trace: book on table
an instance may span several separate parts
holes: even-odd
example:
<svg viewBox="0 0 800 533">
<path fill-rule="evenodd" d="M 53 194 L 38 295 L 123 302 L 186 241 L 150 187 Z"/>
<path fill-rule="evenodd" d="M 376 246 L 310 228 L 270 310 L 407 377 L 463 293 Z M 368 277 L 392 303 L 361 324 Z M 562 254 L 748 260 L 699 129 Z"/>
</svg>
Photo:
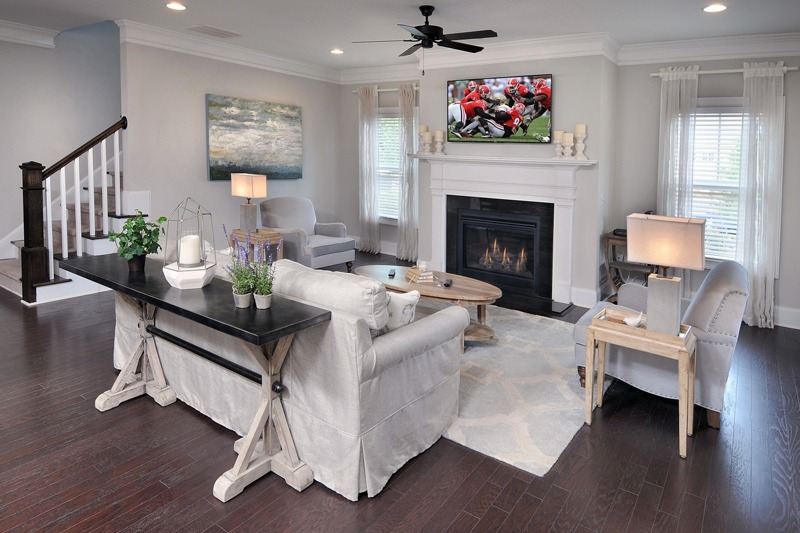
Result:
<svg viewBox="0 0 800 533">
<path fill-rule="evenodd" d="M 426 269 L 424 270 L 416 266 L 414 266 L 407 269 L 406 274 L 406 279 L 411 282 L 422 283 L 431 283 L 435 281 L 434 272 Z"/>
</svg>

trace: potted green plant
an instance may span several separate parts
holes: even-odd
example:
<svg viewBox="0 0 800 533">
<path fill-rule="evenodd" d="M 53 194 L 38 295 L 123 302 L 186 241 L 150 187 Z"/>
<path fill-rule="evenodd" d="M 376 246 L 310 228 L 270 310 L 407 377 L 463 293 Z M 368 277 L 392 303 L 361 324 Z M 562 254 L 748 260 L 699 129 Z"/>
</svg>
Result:
<svg viewBox="0 0 800 533">
<path fill-rule="evenodd" d="M 255 280 L 254 295 L 256 307 L 260 309 L 268 309 L 271 305 L 272 293 L 275 271 L 274 264 L 269 260 L 265 260 L 267 261 L 255 263 L 253 267 L 255 275 Z"/>
<path fill-rule="evenodd" d="M 234 301 L 236 307 L 244 308 L 249 307 L 252 303 L 252 297 L 256 281 L 256 273 L 255 269 L 249 260 L 248 245 L 242 246 L 238 241 L 234 236 L 233 243 L 233 252 L 231 264 L 224 267 L 231 278 Z"/>
<path fill-rule="evenodd" d="M 146 221 L 141 211 L 137 209 L 136 215 L 127 219 L 120 232 L 109 232 L 108 238 L 117 245 L 117 254 L 127 260 L 131 271 L 143 271 L 146 255 L 157 252 L 160 248 L 159 238 L 163 231 L 160 225 L 167 221 L 166 217 L 160 217 L 154 222 Z"/>
</svg>

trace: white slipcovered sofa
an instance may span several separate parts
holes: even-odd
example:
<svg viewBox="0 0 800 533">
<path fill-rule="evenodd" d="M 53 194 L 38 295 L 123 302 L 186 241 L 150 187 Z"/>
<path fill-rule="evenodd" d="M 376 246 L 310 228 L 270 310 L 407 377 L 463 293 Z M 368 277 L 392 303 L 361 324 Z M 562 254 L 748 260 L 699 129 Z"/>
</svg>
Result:
<svg viewBox="0 0 800 533">
<path fill-rule="evenodd" d="M 374 497 L 403 464 L 435 443 L 457 416 L 458 406 L 461 336 L 470 319 L 465 308 L 449 307 L 400 328 L 380 334 L 387 322 L 388 293 L 380 282 L 351 274 L 314 270 L 288 260 L 277 261 L 274 293 L 331 310 L 331 321 L 297 333 L 283 368 L 283 404 L 300 458 L 313 470 L 314 479 L 353 501 L 363 491 Z M 168 384 L 173 387 L 179 399 L 241 436 L 247 432 L 260 400 L 260 385 L 166 341 L 155 338 Z M 242 351 L 242 341 L 163 310 L 157 310 L 154 326 L 252 370 L 258 370 Z M 117 293 L 114 363 L 119 369 L 138 338 L 139 305 L 132 299 Z"/>
</svg>

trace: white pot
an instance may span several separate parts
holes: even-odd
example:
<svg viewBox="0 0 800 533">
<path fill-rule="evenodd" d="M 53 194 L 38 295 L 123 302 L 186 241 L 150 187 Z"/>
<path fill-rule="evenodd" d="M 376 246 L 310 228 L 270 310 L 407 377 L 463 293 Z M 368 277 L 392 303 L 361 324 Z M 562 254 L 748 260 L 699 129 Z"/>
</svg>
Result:
<svg viewBox="0 0 800 533">
<path fill-rule="evenodd" d="M 255 304 L 258 309 L 267 309 L 271 307 L 272 294 L 263 295 L 259 294 L 254 294 Z"/>
<path fill-rule="evenodd" d="M 233 292 L 233 297 L 236 308 L 247 308 L 251 306 L 253 299 L 253 293 L 242 294 L 238 294 L 235 292 Z"/>
</svg>

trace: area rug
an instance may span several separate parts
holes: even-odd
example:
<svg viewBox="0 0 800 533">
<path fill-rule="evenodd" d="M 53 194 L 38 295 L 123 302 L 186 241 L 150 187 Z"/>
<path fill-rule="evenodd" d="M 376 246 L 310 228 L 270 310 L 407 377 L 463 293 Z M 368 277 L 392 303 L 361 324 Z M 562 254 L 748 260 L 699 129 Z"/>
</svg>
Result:
<svg viewBox="0 0 800 533">
<path fill-rule="evenodd" d="M 488 306 L 488 320 L 497 335 L 493 341 L 467 343 L 461 362 L 459 416 L 445 434 L 446 438 L 541 477 L 550 469 L 584 422 L 584 390 L 580 385 L 576 369 L 572 336 L 573 324 L 494 306 Z"/>
</svg>

